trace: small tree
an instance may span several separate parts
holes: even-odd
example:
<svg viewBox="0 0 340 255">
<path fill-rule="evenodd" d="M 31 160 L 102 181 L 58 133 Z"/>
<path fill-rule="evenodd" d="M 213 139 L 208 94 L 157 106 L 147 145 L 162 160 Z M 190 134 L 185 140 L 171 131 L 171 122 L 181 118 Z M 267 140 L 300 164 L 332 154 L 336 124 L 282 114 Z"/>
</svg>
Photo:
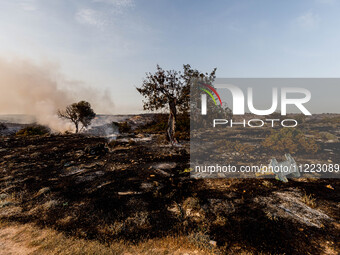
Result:
<svg viewBox="0 0 340 255">
<path fill-rule="evenodd" d="M 67 106 L 65 110 L 58 110 L 58 116 L 65 119 L 69 120 L 74 124 L 76 129 L 76 133 L 77 133 L 83 129 L 88 127 L 91 123 L 92 119 L 94 119 L 96 115 L 91 107 L 90 103 L 89 103 L 85 101 L 81 101 L 68 106 Z M 79 129 L 80 125 L 83 126 Z"/>
<path fill-rule="evenodd" d="M 146 74 L 146 78 L 143 82 L 143 85 L 139 88 L 137 88 L 138 92 L 146 98 L 144 102 L 144 110 L 148 110 L 152 111 L 167 108 L 169 109 L 169 115 L 167 133 L 171 143 L 175 142 L 174 134 L 175 134 L 177 112 L 189 112 L 190 92 L 190 83 L 192 78 L 203 77 L 209 77 L 209 79 L 214 79 L 216 69 L 214 69 L 210 75 L 201 73 L 197 70 L 193 70 L 189 65 L 184 65 L 183 68 L 184 69 L 183 73 L 173 70 L 165 71 L 157 64 L 157 71 L 153 74 L 149 72 Z"/>
</svg>

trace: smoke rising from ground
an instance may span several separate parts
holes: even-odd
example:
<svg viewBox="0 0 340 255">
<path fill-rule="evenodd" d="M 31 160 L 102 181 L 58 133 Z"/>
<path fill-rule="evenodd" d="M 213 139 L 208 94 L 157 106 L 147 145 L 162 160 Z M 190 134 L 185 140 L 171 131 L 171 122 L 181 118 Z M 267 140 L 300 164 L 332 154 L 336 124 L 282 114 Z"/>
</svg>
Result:
<svg viewBox="0 0 340 255">
<path fill-rule="evenodd" d="M 93 88 L 86 87 L 83 83 L 74 81 L 68 81 L 59 74 L 55 66 L 49 64 L 37 65 L 27 60 L 13 60 L 9 61 L 0 57 L 0 114 L 24 114 L 33 115 L 39 124 L 45 125 L 49 126 L 52 130 L 58 131 L 73 130 L 74 127 L 70 123 L 60 119 L 57 115 L 57 110 L 65 108 L 68 105 L 83 100 L 90 102 L 92 107 L 96 113 L 111 113 L 113 109 L 113 103 L 109 96 L 107 91 L 99 91 Z"/>
</svg>

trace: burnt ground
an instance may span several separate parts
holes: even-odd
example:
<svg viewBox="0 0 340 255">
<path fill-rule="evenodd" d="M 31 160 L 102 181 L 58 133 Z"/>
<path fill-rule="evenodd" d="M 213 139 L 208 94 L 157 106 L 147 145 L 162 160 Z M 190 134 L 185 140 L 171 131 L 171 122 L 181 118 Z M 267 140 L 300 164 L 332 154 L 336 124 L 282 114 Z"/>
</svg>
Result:
<svg viewBox="0 0 340 255">
<path fill-rule="evenodd" d="M 339 221 L 340 180 L 336 179 L 290 179 L 288 183 L 283 183 L 274 179 L 191 179 L 187 170 L 189 166 L 189 145 L 185 142 L 177 148 L 157 142 L 157 135 L 151 139 L 128 140 L 124 139 L 108 144 L 104 138 L 76 135 L 52 135 L 40 137 L 3 137 L 0 141 L 0 221 L 16 223 L 33 223 L 42 227 L 50 227 L 71 236 L 87 239 L 94 239 L 106 244 L 118 239 L 134 243 L 143 242 L 149 239 L 172 235 L 183 235 L 198 248 L 219 254 L 259 253 L 266 254 L 338 254 L 340 250 L 339 241 L 340 226 Z"/>
</svg>

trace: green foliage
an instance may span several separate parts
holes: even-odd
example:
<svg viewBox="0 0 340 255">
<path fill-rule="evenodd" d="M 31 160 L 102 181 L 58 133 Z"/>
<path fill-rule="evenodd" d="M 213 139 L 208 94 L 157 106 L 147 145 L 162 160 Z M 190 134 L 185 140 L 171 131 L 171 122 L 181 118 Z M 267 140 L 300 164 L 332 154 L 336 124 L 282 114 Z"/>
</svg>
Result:
<svg viewBox="0 0 340 255">
<path fill-rule="evenodd" d="M 28 136 L 41 135 L 45 135 L 50 133 L 50 129 L 46 127 L 41 125 L 38 125 L 34 124 L 36 125 L 31 125 L 24 128 L 20 130 L 16 133 L 16 136 L 21 136 L 25 137 Z"/>
<path fill-rule="evenodd" d="M 202 80 L 212 82 L 215 78 L 216 67 L 210 74 L 206 73 L 202 73 L 197 70 L 191 68 L 189 64 L 183 66 L 183 72 L 172 70 L 165 71 L 157 64 L 157 71 L 153 74 L 149 72 L 146 77 L 141 87 L 136 89 L 145 99 L 143 103 L 144 110 L 148 110 L 153 111 L 161 109 L 165 109 L 169 110 L 169 119 L 163 129 L 164 130 L 168 129 L 168 138 L 172 143 L 178 138 L 183 136 L 178 129 L 177 116 L 177 112 L 188 115 L 190 106 L 190 87 L 193 80 L 201 79 Z"/>
<path fill-rule="evenodd" d="M 144 107 L 144 110 L 148 110 L 152 111 L 157 110 L 168 107 L 171 102 L 175 104 L 177 109 L 181 112 L 187 112 L 189 108 L 190 90 L 190 84 L 194 78 L 199 78 L 208 77 L 211 82 L 215 77 L 216 67 L 210 74 L 206 73 L 202 73 L 197 70 L 191 68 L 189 64 L 183 66 L 183 73 L 173 70 L 169 70 L 165 71 L 157 64 L 157 70 L 154 74 L 150 73 L 150 72 L 146 74 L 146 77 L 141 87 L 136 89 L 145 99 L 143 107 Z"/>
<path fill-rule="evenodd" d="M 281 152 L 288 152 L 292 154 L 295 154 L 299 152 L 313 153 L 317 152 L 319 148 L 314 139 L 312 138 L 307 138 L 301 130 L 296 128 L 283 128 L 278 131 L 274 131 L 263 141 L 262 146 L 270 150 Z"/>
<path fill-rule="evenodd" d="M 214 87 L 213 83 L 215 78 L 216 77 L 212 75 L 208 76 L 201 76 L 203 75 L 197 77 L 191 81 L 190 104 L 191 126 L 192 130 L 204 128 L 210 128 L 212 125 L 214 119 L 231 119 L 233 115 L 231 110 L 229 107 L 227 102 L 222 102 L 222 106 L 219 102 L 216 106 L 214 101 L 210 99 L 207 100 L 207 108 L 208 114 L 204 115 L 201 114 L 201 100 L 202 90 L 199 89 L 205 84 Z"/>
<path fill-rule="evenodd" d="M 143 102 L 143 106 L 144 110 L 148 110 L 152 111 L 160 109 L 167 107 L 170 102 L 177 100 L 176 104 L 179 105 L 186 103 L 180 101 L 183 95 L 185 86 L 182 80 L 179 72 L 174 70 L 165 71 L 157 64 L 157 71 L 153 74 L 149 72 L 143 82 L 143 85 L 136 90 L 146 99 Z"/>
<path fill-rule="evenodd" d="M 76 129 L 77 134 L 79 130 L 79 126 L 81 123 L 82 127 L 80 130 L 81 130 L 88 127 L 91 123 L 92 119 L 94 119 L 96 115 L 91 107 L 90 103 L 89 103 L 85 101 L 81 101 L 68 106 L 67 106 L 65 110 L 64 111 L 60 110 L 58 112 L 58 116 L 65 119 L 70 120 L 75 125 Z"/>
</svg>

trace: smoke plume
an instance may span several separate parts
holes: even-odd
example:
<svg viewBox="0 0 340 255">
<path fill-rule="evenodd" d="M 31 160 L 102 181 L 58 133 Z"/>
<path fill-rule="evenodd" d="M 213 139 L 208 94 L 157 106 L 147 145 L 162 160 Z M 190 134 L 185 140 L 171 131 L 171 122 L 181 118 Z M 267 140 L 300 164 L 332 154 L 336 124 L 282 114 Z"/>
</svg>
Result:
<svg viewBox="0 0 340 255">
<path fill-rule="evenodd" d="M 68 105 L 83 100 L 90 102 L 92 107 L 96 113 L 110 113 L 113 109 L 113 104 L 109 96 L 107 91 L 98 91 L 95 89 L 87 87 L 82 82 L 68 81 L 60 75 L 54 66 L 50 64 L 41 65 L 37 65 L 27 60 L 20 60 L 10 61 L 0 58 L 0 114 L 26 114 L 34 116 L 38 123 L 49 126 L 52 130 L 59 131 L 72 130 L 73 126 L 67 121 L 58 118 L 57 113 L 57 109 L 63 109 Z"/>
</svg>

